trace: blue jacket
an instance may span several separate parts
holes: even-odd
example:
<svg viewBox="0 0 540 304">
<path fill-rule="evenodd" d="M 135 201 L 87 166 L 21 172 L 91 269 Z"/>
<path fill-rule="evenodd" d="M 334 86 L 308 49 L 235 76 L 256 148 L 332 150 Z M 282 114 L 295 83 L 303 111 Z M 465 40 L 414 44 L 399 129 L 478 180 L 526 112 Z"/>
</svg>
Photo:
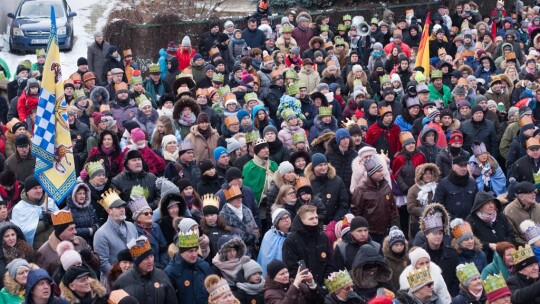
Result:
<svg viewBox="0 0 540 304">
<path fill-rule="evenodd" d="M 402 132 L 403 132 L 407 131 L 412 132 L 412 129 L 413 125 L 405 120 L 402 115 L 398 115 L 394 123 L 400 127 L 401 131 Z"/>
<path fill-rule="evenodd" d="M 265 36 L 264 32 L 258 29 L 258 28 L 254 30 L 253 31 L 248 28 L 247 28 L 242 31 L 242 37 L 247 45 L 252 48 L 258 48 L 264 45 L 266 39 Z"/>
<path fill-rule="evenodd" d="M 262 269 L 262 278 L 266 277 L 267 266 L 273 259 L 282 260 L 282 252 L 283 244 L 287 236 L 282 232 L 278 231 L 275 227 L 273 227 L 266 232 L 263 238 L 261 243 L 257 261 Z"/>
<path fill-rule="evenodd" d="M 158 65 L 159 63 L 161 73 L 160 76 L 160 77 L 163 81 L 167 75 L 168 69 L 167 61 L 168 55 L 166 52 L 165 48 L 161 48 L 159 51 L 159 54 L 160 56 L 158 60 Z"/>
<path fill-rule="evenodd" d="M 178 252 L 169 263 L 164 271 L 168 276 L 177 293 L 178 304 L 204 304 L 208 303 L 208 293 L 204 285 L 204 279 L 209 275 L 213 273 L 209 264 L 198 256 L 196 263 L 192 264 L 186 262 Z"/>
<path fill-rule="evenodd" d="M 158 224 L 152 223 L 152 229 L 144 229 L 139 225 L 135 224 L 138 234 L 138 236 L 143 236 L 147 237 L 154 253 L 155 261 L 155 265 L 162 265 L 164 266 L 168 264 L 169 260 L 167 252 L 168 245 Z"/>
</svg>

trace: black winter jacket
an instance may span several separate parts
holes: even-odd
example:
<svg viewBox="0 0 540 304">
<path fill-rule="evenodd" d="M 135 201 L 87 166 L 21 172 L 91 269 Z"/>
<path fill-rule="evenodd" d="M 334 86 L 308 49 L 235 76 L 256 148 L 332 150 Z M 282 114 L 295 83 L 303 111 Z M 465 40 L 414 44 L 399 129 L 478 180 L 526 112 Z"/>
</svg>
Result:
<svg viewBox="0 0 540 304">
<path fill-rule="evenodd" d="M 493 122 L 484 118 L 481 122 L 473 122 L 471 118 L 465 121 L 461 124 L 460 132 L 462 132 L 464 141 L 463 145 L 463 149 L 469 152 L 473 152 L 471 148 L 474 141 L 484 142 L 489 153 L 496 159 L 499 154 L 496 129 Z"/>
<path fill-rule="evenodd" d="M 149 205 L 153 210 L 157 208 L 160 197 L 159 192 L 155 184 L 157 178 L 154 174 L 143 171 L 139 173 L 135 173 L 131 172 L 127 167 L 124 171 L 112 179 L 112 187 L 121 191 L 120 195 L 123 200 L 127 202 L 131 201 L 130 196 L 133 186 L 139 185 L 148 190 L 148 197 L 146 198 Z"/>
<path fill-rule="evenodd" d="M 465 186 L 460 186 L 451 181 L 451 175 L 441 180 L 438 185 L 433 198 L 433 202 L 437 202 L 443 204 L 452 218 L 466 218 L 469 214 L 473 204 L 478 188 L 475 180 L 469 177 L 468 184 Z"/>
<path fill-rule="evenodd" d="M 326 157 L 329 163 L 335 168 L 337 176 L 341 177 L 345 185 L 346 189 L 350 188 L 352 173 L 352 163 L 358 154 L 357 153 L 354 148 L 354 144 L 351 139 L 349 142 L 349 149 L 343 153 L 339 149 L 338 145 L 334 140 L 329 144 L 327 148 Z"/>
<path fill-rule="evenodd" d="M 139 304 L 151 304 L 158 303 L 177 304 L 177 299 L 175 291 L 166 273 L 162 270 L 155 267 L 152 272 L 144 277 L 136 266 L 119 276 L 113 285 L 113 290 L 119 289 L 123 289 L 130 295 L 136 298 Z"/>
<path fill-rule="evenodd" d="M 313 171 L 311 163 L 305 168 L 305 176 L 310 179 L 314 195 L 320 198 L 326 207 L 326 215 L 325 219 L 321 219 L 324 225 L 331 221 L 338 221 L 342 219 L 345 214 L 349 211 L 348 188 L 346 188 L 342 179 L 336 175 L 336 171 L 330 163 L 328 166 L 328 171 L 326 176 L 316 176 Z"/>
<path fill-rule="evenodd" d="M 540 167 L 540 160 L 534 161 L 534 159 L 526 155 L 517 160 L 511 167 L 509 171 L 508 178 L 514 177 L 517 182 L 528 181 L 534 184 L 535 183 L 534 179 L 533 174 L 539 171 Z"/>
<path fill-rule="evenodd" d="M 536 304 L 540 303 L 540 280 L 534 280 L 527 277 L 518 273 L 516 273 L 509 276 L 506 281 L 509 288 L 511 292 L 511 302 L 514 304 Z"/>
<path fill-rule="evenodd" d="M 456 268 L 459 264 L 459 258 L 458 254 L 455 249 L 449 246 L 442 245 L 440 253 L 436 256 L 432 253 L 427 242 L 421 247 L 424 249 L 430 254 L 431 260 L 441 268 L 443 277 L 446 278 L 446 282 L 448 290 L 451 296 L 454 297 L 459 293 L 459 281 L 456 275 Z"/>
</svg>

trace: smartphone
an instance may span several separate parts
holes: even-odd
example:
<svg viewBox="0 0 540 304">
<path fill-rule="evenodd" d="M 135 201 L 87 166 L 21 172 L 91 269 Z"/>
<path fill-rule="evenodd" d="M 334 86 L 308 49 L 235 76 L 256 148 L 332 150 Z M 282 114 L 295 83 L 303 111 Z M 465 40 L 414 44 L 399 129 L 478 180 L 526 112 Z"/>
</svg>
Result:
<svg viewBox="0 0 540 304">
<path fill-rule="evenodd" d="M 304 260 L 300 260 L 298 263 L 298 264 L 300 267 L 300 271 L 302 271 L 306 269 L 307 269 L 307 267 Z"/>
</svg>

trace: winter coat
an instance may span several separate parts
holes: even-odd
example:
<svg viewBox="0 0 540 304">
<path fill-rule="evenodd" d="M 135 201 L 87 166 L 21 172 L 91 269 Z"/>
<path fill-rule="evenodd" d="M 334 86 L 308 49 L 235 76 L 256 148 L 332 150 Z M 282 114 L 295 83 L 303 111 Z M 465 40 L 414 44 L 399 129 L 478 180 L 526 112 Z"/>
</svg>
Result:
<svg viewBox="0 0 540 304">
<path fill-rule="evenodd" d="M 303 129 L 299 126 L 290 126 L 285 122 L 284 121 L 281 125 L 281 129 L 277 134 L 279 139 L 287 149 L 290 149 L 293 145 L 293 138 L 294 134 L 299 133 L 299 132 L 304 134 L 307 139 L 307 134 L 306 134 L 304 129 Z"/>
<path fill-rule="evenodd" d="M 133 120 L 139 124 L 140 129 L 144 131 L 148 134 L 153 134 L 156 124 L 157 120 L 159 116 L 158 112 L 154 109 L 153 108 L 149 117 L 145 115 L 139 110 Z"/>
<path fill-rule="evenodd" d="M 237 215 L 227 206 L 229 205 L 224 205 L 220 212 L 220 216 L 222 216 L 226 222 L 227 226 L 231 227 L 231 231 L 243 238 L 244 240 L 250 235 L 254 234 L 254 231 L 259 229 L 254 219 L 254 217 L 250 209 L 242 205 L 242 212 L 243 218 L 239 219 Z M 245 244 L 249 246 L 253 244 L 251 244 Z"/>
<path fill-rule="evenodd" d="M 126 170 L 118 175 L 112 179 L 112 187 L 121 191 L 120 197 L 126 202 L 131 200 L 130 198 L 131 190 L 135 185 L 139 185 L 148 190 L 148 196 L 146 199 L 150 207 L 154 209 L 158 206 L 159 198 L 159 189 L 156 188 L 155 182 L 157 178 L 154 174 L 147 172 L 143 171 L 139 173 L 135 173 L 126 168 Z"/>
<path fill-rule="evenodd" d="M 51 281 L 50 275 L 43 269 L 34 269 L 29 273 L 26 285 L 24 290 L 25 304 L 35 304 L 32 298 L 31 292 L 40 281 L 44 280 Z M 46 304 L 68 304 L 68 302 L 62 298 L 58 298 L 54 296 L 54 292 L 50 292 L 49 298 Z"/>
<path fill-rule="evenodd" d="M 268 142 L 270 156 L 269 154 L 269 159 L 273 161 L 277 164 L 279 164 L 283 162 L 284 161 L 288 160 L 290 153 L 289 149 L 282 143 L 280 139 L 277 139 L 273 142 Z M 298 132 L 303 132 L 304 130 L 299 128 Z"/>
<path fill-rule="evenodd" d="M 274 204 L 280 190 L 284 185 L 288 185 L 289 183 L 284 181 L 282 176 L 279 171 L 275 171 L 277 172 L 274 172 L 272 181 L 268 190 L 266 200 L 267 200 L 266 211 L 266 218 L 270 219 L 272 213 L 275 208 L 272 207 Z M 294 182 L 290 185 L 295 186 Z M 291 219 L 294 218 L 291 215 Z"/>
<path fill-rule="evenodd" d="M 336 221 L 341 220 L 348 211 L 349 210 L 347 189 L 343 181 L 336 173 L 336 169 L 330 164 L 328 164 L 328 171 L 326 176 L 316 176 L 313 170 L 312 164 L 311 163 L 306 166 L 303 174 L 310 179 L 313 191 L 313 195 L 319 197 L 325 205 L 326 211 L 326 215 L 325 219 L 321 219 L 324 225 L 332 221 Z"/>
<path fill-rule="evenodd" d="M 473 152 L 471 148 L 474 141 L 484 142 L 489 153 L 495 158 L 499 155 L 499 151 L 497 143 L 497 135 L 494 124 L 490 121 L 485 119 L 479 122 L 473 122 L 471 118 L 462 123 L 460 130 L 463 134 L 463 149 L 469 152 Z"/>
<path fill-rule="evenodd" d="M 117 121 L 117 125 L 120 130 L 124 130 L 123 124 L 126 121 L 132 120 L 137 114 L 138 108 L 134 100 L 130 99 L 125 102 L 121 102 L 114 100 L 110 103 L 110 107 L 112 114 L 113 118 Z"/>
<path fill-rule="evenodd" d="M 99 45 L 95 42 L 88 46 L 87 52 L 88 70 L 94 72 L 97 78 L 96 84 L 104 83 L 107 79 L 102 78 L 105 59 L 110 46 L 109 42 L 103 41 L 101 45 Z"/>
<path fill-rule="evenodd" d="M 540 170 L 540 161 L 538 160 L 535 161 L 534 159 L 527 155 L 525 155 L 517 160 L 509 169 L 508 178 L 514 177 L 517 182 L 526 181 L 536 184 L 534 179 L 533 174 Z"/>
<path fill-rule="evenodd" d="M 506 186 L 507 180 L 503 171 L 496 160 L 490 155 L 488 157 L 489 161 L 484 164 L 485 168 L 482 169 L 475 156 L 471 156 L 469 160 L 469 170 L 473 172 L 472 175 L 476 182 L 479 189 L 482 190 L 491 191 L 495 193 L 495 195 L 500 195 L 507 192 Z M 485 181 L 483 175 L 482 171 L 486 169 L 487 167 L 491 172 L 489 176 L 489 184 Z"/>
<path fill-rule="evenodd" d="M 164 172 L 165 166 L 165 161 L 162 157 L 158 156 L 154 150 L 150 149 L 146 144 L 144 148 L 138 148 L 134 145 L 130 145 L 123 151 L 125 156 L 129 150 L 137 150 L 141 153 L 142 159 L 147 165 L 147 172 L 160 176 Z"/>
<path fill-rule="evenodd" d="M 110 54 L 107 54 L 103 63 L 101 78 L 103 83 L 105 83 L 107 79 L 107 72 L 111 71 L 112 69 L 117 68 L 122 69 L 122 71 L 125 71 L 125 67 L 123 62 L 122 60 L 118 60 Z M 126 75 L 124 73 L 122 81 L 128 83 Z"/>
<path fill-rule="evenodd" d="M 369 178 L 363 183 L 357 187 L 352 196 L 351 203 L 351 213 L 356 216 L 362 216 L 368 221 L 370 233 L 381 235 L 386 235 L 392 226 L 399 226 L 399 216 L 395 201 L 394 196 L 388 182 L 384 179 L 378 183 Z"/>
<path fill-rule="evenodd" d="M 390 160 L 386 157 L 379 154 L 374 148 L 370 146 L 362 147 L 358 152 L 358 156 L 352 162 L 352 173 L 351 184 L 349 190 L 352 194 L 356 188 L 364 181 L 368 179 L 367 173 L 364 164 L 359 160 L 365 157 L 374 157 L 378 158 L 378 162 L 382 164 L 383 170 L 383 174 L 385 178 L 388 182 L 390 186 L 392 182 L 390 174 Z"/>
<path fill-rule="evenodd" d="M 195 157 L 199 163 L 204 160 L 210 160 L 215 162 L 213 152 L 216 149 L 219 136 L 218 132 L 214 129 L 211 129 L 211 134 L 207 140 L 204 136 L 200 133 L 198 129 L 198 125 L 193 125 L 190 129 L 190 133 L 186 136 L 184 140 L 190 140 L 193 147 Z"/>
<path fill-rule="evenodd" d="M 377 120 L 377 123 L 371 125 L 368 129 L 366 136 L 366 143 L 372 146 L 378 151 L 384 151 L 392 161 L 394 156 L 397 152 L 401 151 L 402 147 L 399 138 L 401 132 L 398 126 L 392 123 L 388 126 L 383 125 L 383 123 L 379 120 Z"/>
<path fill-rule="evenodd" d="M 56 250 L 57 246 L 61 241 L 56 235 L 55 233 L 51 233 L 47 242 L 42 245 L 37 252 L 37 256 L 36 263 L 43 269 L 47 270 L 48 273 L 54 273 L 55 269 L 60 265 L 60 258 Z M 82 238 L 78 236 L 75 236 L 74 240 L 70 242 L 74 245 L 76 251 L 80 252 L 82 250 L 91 251 L 92 249 L 88 243 Z M 98 266 L 99 262 L 97 254 L 91 253 L 93 265 Z"/>
<path fill-rule="evenodd" d="M 540 284 L 540 280 L 536 279 L 528 278 L 527 276 L 517 273 L 516 273 L 509 276 L 506 281 L 511 293 L 511 303 L 516 304 L 535 304 L 540 303 L 540 296 L 539 292 Z"/>
<path fill-rule="evenodd" d="M 460 290 L 458 295 L 452 299 L 452 304 L 483 304 L 486 302 L 487 298 L 484 291 L 478 300 L 477 301 L 476 297 L 471 294 L 468 289 L 466 289 L 461 283 L 460 285 Z"/>
<path fill-rule="evenodd" d="M 257 260 L 262 269 L 262 274 L 263 278 L 266 277 L 267 271 L 267 266 L 273 259 L 283 260 L 282 253 L 283 244 L 287 236 L 284 232 L 278 230 L 273 225 L 264 235 L 262 239 Z"/>
<path fill-rule="evenodd" d="M 155 223 L 152 223 L 152 227 L 147 229 L 143 228 L 135 221 L 135 225 L 139 236 L 146 236 L 152 248 L 154 256 L 154 264 L 159 267 L 163 269 L 169 262 L 169 258 L 167 254 L 167 246 L 168 244 L 164 237 L 159 225 Z"/>
<path fill-rule="evenodd" d="M 94 278 L 89 278 L 89 283 L 91 291 L 90 292 L 90 297 L 81 298 L 74 292 L 63 283 L 64 282 L 60 283 L 60 289 L 62 298 L 73 304 L 82 303 L 85 301 L 92 300 L 91 304 L 107 304 L 109 296 L 107 293 L 107 289 L 102 285 L 101 285 L 99 281 Z M 88 303 L 87 301 L 83 303 Z"/>
<path fill-rule="evenodd" d="M 225 179 L 217 174 L 213 175 L 215 176 L 202 175 L 200 180 L 197 185 L 196 188 L 197 193 L 202 197 L 206 194 L 214 194 L 220 190 L 221 189 L 221 185 L 225 182 Z"/>
<path fill-rule="evenodd" d="M 442 148 L 437 144 L 439 137 L 439 132 L 428 125 L 427 129 L 423 131 L 419 137 L 419 143 L 418 148 L 425 158 L 425 163 L 436 163 L 437 158 Z M 433 130 L 435 135 L 434 141 L 435 142 L 431 144 L 426 142 L 426 135 L 430 133 L 426 131 L 427 130 Z M 444 134 L 441 135 L 444 136 Z"/>
<path fill-rule="evenodd" d="M 432 278 L 434 282 L 434 286 L 433 291 L 441 298 L 443 303 L 451 303 L 451 297 L 447 288 L 446 282 L 443 276 L 441 268 L 436 264 L 430 261 L 429 267 L 429 271 Z M 410 288 L 409 283 L 407 279 L 407 274 L 414 270 L 413 265 L 407 265 L 401 273 L 399 277 L 399 284 L 400 282 L 399 289 L 402 290 L 406 290 Z"/>
<path fill-rule="evenodd" d="M 390 237 L 386 237 L 383 242 L 382 249 L 385 260 L 388 265 L 392 270 L 392 283 L 396 290 L 399 286 L 399 278 L 401 274 L 407 266 L 408 256 L 407 251 L 408 253 L 408 243 L 409 242 L 405 241 L 405 246 L 403 251 L 401 255 L 397 255 L 391 251 L 390 241 Z"/>
<path fill-rule="evenodd" d="M 176 296 L 179 301 L 179 304 L 186 304 L 190 303 L 197 304 L 208 304 L 208 293 L 204 285 L 204 278 L 213 273 L 209 264 L 198 256 L 196 262 L 192 264 L 185 261 L 178 252 L 164 270 L 164 272 L 168 275 L 173 287 L 176 291 Z"/>
<path fill-rule="evenodd" d="M 511 124 L 510 122 L 504 131 L 500 141 L 499 146 L 500 155 L 504 158 L 506 158 L 508 154 L 510 145 L 514 137 L 517 135 L 520 128 L 519 122 L 512 122 Z"/>
<path fill-rule="evenodd" d="M 193 161 L 188 164 L 183 163 L 180 159 L 176 162 L 171 162 L 166 165 L 165 171 L 163 176 L 170 180 L 177 176 L 179 176 L 179 172 L 182 171 L 183 173 L 183 178 L 190 179 L 193 184 L 197 184 L 201 177 L 201 171 L 199 167 L 195 161 Z"/>
<path fill-rule="evenodd" d="M 127 249 L 127 244 L 129 241 L 138 237 L 138 233 L 134 224 L 130 222 L 125 221 L 121 224 L 124 225 L 127 232 L 125 235 L 120 234 L 119 225 L 117 224 L 109 217 L 106 223 L 97 230 L 94 236 L 94 251 L 98 254 L 100 261 L 100 268 L 102 277 L 105 277 L 111 268 L 116 261 L 117 254 L 122 250 Z"/>
<path fill-rule="evenodd" d="M 299 216 L 292 221 L 291 232 L 287 237 L 283 245 L 283 261 L 287 266 L 291 277 L 295 277 L 298 270 L 298 261 L 304 260 L 307 267 L 313 275 L 314 280 L 320 287 L 324 283 L 324 279 L 328 277 L 334 270 L 333 262 L 331 256 L 331 249 L 326 235 L 319 226 L 305 226 L 302 222 Z"/>
<path fill-rule="evenodd" d="M 341 177 L 345 185 L 346 189 L 349 189 L 351 185 L 352 173 L 352 164 L 353 160 L 357 157 L 357 153 L 354 149 L 354 144 L 352 140 L 349 141 L 349 146 L 347 150 L 343 152 L 339 149 L 339 145 L 333 140 L 326 145 L 326 151 L 325 155 L 329 164 L 330 164 L 335 168 L 337 176 Z"/>
<path fill-rule="evenodd" d="M 392 283 L 392 270 L 388 265 L 381 254 L 376 249 L 376 248 L 370 245 L 364 245 L 360 247 L 352 265 L 351 276 L 354 284 L 353 289 L 357 294 L 365 298 L 370 299 L 375 297 L 379 288 L 385 288 L 393 292 L 396 291 Z M 363 274 L 365 264 L 378 264 L 378 269 L 376 275 L 367 277 Z"/>
<path fill-rule="evenodd" d="M 506 167 L 509 168 L 520 158 L 526 155 L 526 142 L 527 138 L 523 135 L 523 133 L 518 131 L 518 135 L 513 138 L 507 151 L 508 151 L 507 155 L 500 155 L 503 156 L 506 160 Z"/>
<path fill-rule="evenodd" d="M 402 194 L 405 195 L 410 187 L 415 184 L 415 168 L 422 164 L 427 163 L 424 155 L 417 150 L 412 154 L 407 151 L 403 150 L 396 156 L 393 162 L 392 169 L 392 176 Z"/>
<path fill-rule="evenodd" d="M 423 205 L 418 199 L 418 195 L 421 190 L 420 187 L 426 184 L 422 181 L 422 177 L 427 169 L 431 170 L 432 174 L 432 180 L 435 182 L 439 180 L 440 172 L 435 164 L 431 163 L 426 163 L 419 166 L 415 171 L 414 185 L 410 187 L 407 193 L 407 210 L 409 213 L 410 219 L 410 223 L 419 223 L 420 219 L 425 207 L 433 202 L 433 197 L 435 193 L 429 191 L 427 198 L 427 204 Z"/>
<path fill-rule="evenodd" d="M 364 245 L 369 245 L 374 247 L 376 251 L 382 253 L 382 248 L 380 244 L 372 240 L 371 236 L 369 236 L 365 243 L 360 243 L 351 237 L 351 235 L 349 232 L 345 232 L 342 236 L 341 240 L 335 242 L 333 257 L 332 255 L 335 269 L 346 269 L 350 271 L 353 267 L 353 263 L 358 252 L 360 247 Z"/>
<path fill-rule="evenodd" d="M 190 47 L 186 52 L 182 46 L 177 49 L 177 51 L 175 55 L 178 59 L 178 69 L 181 71 L 188 67 L 189 67 L 191 59 L 194 57 L 197 52 L 196 50 Z"/>
<path fill-rule="evenodd" d="M 70 210 L 73 217 L 74 222 L 76 226 L 77 236 L 82 237 L 87 243 L 92 244 L 93 235 L 99 227 L 99 219 L 94 208 L 91 204 L 91 192 L 90 187 L 83 183 L 79 183 L 74 188 L 71 195 L 67 197 L 66 202 L 67 206 L 63 209 Z M 75 199 L 77 191 L 82 188 L 86 188 L 86 197 L 83 204 L 75 203 Z"/>
<path fill-rule="evenodd" d="M 92 148 L 86 161 L 87 162 L 100 162 L 104 166 L 105 170 L 105 175 L 109 180 L 113 178 L 124 170 L 123 161 L 124 163 L 124 154 L 120 151 L 114 151 L 108 155 L 103 152 L 101 147 L 97 146 Z"/>
<path fill-rule="evenodd" d="M 244 39 L 247 45 L 251 48 L 258 48 L 264 45 L 265 41 L 265 36 L 264 32 L 257 28 L 254 30 L 248 29 L 250 28 L 245 28 L 242 32 L 242 39 Z"/>
<path fill-rule="evenodd" d="M 28 153 L 27 158 L 20 158 L 19 153 L 15 153 L 10 156 L 5 160 L 4 165 L 4 171 L 8 170 L 14 172 L 16 177 L 17 181 L 23 183 L 27 177 L 33 174 L 35 168 L 36 158 L 31 154 L 33 153 Z"/>
<path fill-rule="evenodd" d="M 459 281 L 456 275 L 456 268 L 459 263 L 459 257 L 455 249 L 449 246 L 442 244 L 440 249 L 440 254 L 437 261 L 435 261 L 433 256 L 431 256 L 431 261 L 436 264 L 441 268 L 442 272 L 442 276 L 446 279 L 448 290 L 451 296 L 456 296 L 459 291 Z M 429 246 L 427 242 L 421 247 L 429 253 Z"/>
<path fill-rule="evenodd" d="M 452 218 L 466 218 L 470 212 L 471 208 L 472 208 L 475 196 L 478 191 L 476 183 L 473 179 L 469 177 L 468 182 L 466 186 L 461 186 L 454 183 L 451 176 L 448 176 L 439 181 L 433 200 L 435 202 L 441 203 L 446 209 L 448 211 Z"/>
<path fill-rule="evenodd" d="M 320 300 L 322 296 L 319 288 L 313 289 L 309 288 L 305 283 L 301 283 L 298 288 L 291 283 L 287 284 L 278 283 L 271 278 L 267 277 L 264 286 L 264 304 L 301 304 L 316 303 Z"/>
<path fill-rule="evenodd" d="M 36 108 L 37 108 L 38 104 L 39 96 L 30 95 L 29 97 L 27 94 L 27 90 L 25 89 L 19 97 L 18 99 L 17 106 L 18 116 L 20 121 L 25 121 L 28 116 L 30 116 L 31 111 Z"/>
<path fill-rule="evenodd" d="M 494 252 L 492 262 L 485 267 L 484 268 L 481 273 L 481 276 L 484 281 L 488 275 L 502 274 L 502 275 L 506 281 L 510 274 L 509 270 L 502 259 L 498 254 L 497 252 Z"/>
<path fill-rule="evenodd" d="M 317 74 L 317 71 L 312 70 L 308 73 L 302 66 L 302 68 L 298 74 L 299 80 L 301 82 L 306 86 L 307 90 L 307 92 L 311 92 L 315 91 L 316 87 L 320 82 L 320 76 L 318 72 Z"/>
<path fill-rule="evenodd" d="M 459 256 L 459 263 L 462 264 L 469 263 L 473 263 L 480 273 L 483 269 L 483 268 L 487 266 L 486 254 L 482 250 L 482 244 L 478 238 L 474 237 L 474 245 L 473 249 L 466 249 L 460 246 L 455 239 L 452 240 L 451 245 L 457 252 Z"/>
<path fill-rule="evenodd" d="M 507 205 L 504 209 L 504 214 L 513 230 L 515 238 L 515 243 L 522 245 L 527 243 L 527 239 L 524 235 L 520 228 L 520 224 L 524 221 L 529 219 L 535 222 L 540 222 L 540 207 L 533 203 L 528 211 L 524 209 L 517 198 Z"/>
<path fill-rule="evenodd" d="M 453 97 L 452 99 L 451 91 L 449 87 L 443 84 L 441 90 L 436 89 L 434 85 L 433 84 L 429 84 L 428 86 L 430 97 L 429 101 L 430 100 L 435 100 L 439 99 L 443 101 L 443 105 L 446 106 L 453 102 Z"/>
<path fill-rule="evenodd" d="M 308 141 L 311 142 L 318 137 L 326 130 L 328 130 L 334 132 L 338 129 L 338 123 L 337 119 L 333 116 L 332 115 L 331 122 L 327 124 L 322 121 L 321 117 L 318 115 L 314 118 L 313 123 L 313 125 L 310 129 L 309 134 Z"/>
<path fill-rule="evenodd" d="M 292 32 L 292 38 L 294 38 L 300 48 L 300 54 L 303 54 L 309 47 L 309 43 L 311 39 L 314 35 L 312 29 L 308 28 L 304 29 L 300 27 L 295 27 Z"/>
<path fill-rule="evenodd" d="M 447 176 L 450 172 L 452 167 L 453 159 L 454 158 L 458 156 L 453 156 L 450 152 L 449 147 L 445 147 L 447 148 L 442 149 L 437 156 L 436 163 L 437 166 L 440 170 L 440 174 L 441 172 L 440 178 L 443 178 Z M 471 154 L 463 149 L 461 149 L 461 152 L 457 155 L 461 155 L 463 156 L 467 159 L 469 159 Z"/>
<path fill-rule="evenodd" d="M 135 266 L 119 276 L 113 285 L 113 290 L 122 289 L 132 296 L 136 298 L 139 304 L 166 304 L 174 304 L 178 303 L 174 289 L 166 273 L 162 270 L 155 267 L 149 275 L 143 277 L 138 267 Z"/>
<path fill-rule="evenodd" d="M 505 108 L 505 109 L 509 109 L 512 105 L 510 100 L 510 96 L 511 90 L 509 91 L 505 90 L 498 93 L 492 91 L 492 89 L 490 89 L 483 95 L 489 100 L 494 100 L 497 104 L 502 103 L 504 104 Z"/>
</svg>

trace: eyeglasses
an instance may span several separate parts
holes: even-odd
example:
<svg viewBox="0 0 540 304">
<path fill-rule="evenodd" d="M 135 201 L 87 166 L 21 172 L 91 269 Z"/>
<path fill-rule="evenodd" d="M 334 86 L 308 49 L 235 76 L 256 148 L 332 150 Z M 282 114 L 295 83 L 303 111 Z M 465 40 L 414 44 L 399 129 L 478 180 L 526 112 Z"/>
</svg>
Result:
<svg viewBox="0 0 540 304">
<path fill-rule="evenodd" d="M 153 215 L 153 211 L 150 211 L 142 213 L 142 215 L 146 216 L 151 215 Z"/>
<path fill-rule="evenodd" d="M 296 196 L 296 192 L 292 191 L 293 192 L 288 192 L 287 195 L 290 196 Z"/>
</svg>

